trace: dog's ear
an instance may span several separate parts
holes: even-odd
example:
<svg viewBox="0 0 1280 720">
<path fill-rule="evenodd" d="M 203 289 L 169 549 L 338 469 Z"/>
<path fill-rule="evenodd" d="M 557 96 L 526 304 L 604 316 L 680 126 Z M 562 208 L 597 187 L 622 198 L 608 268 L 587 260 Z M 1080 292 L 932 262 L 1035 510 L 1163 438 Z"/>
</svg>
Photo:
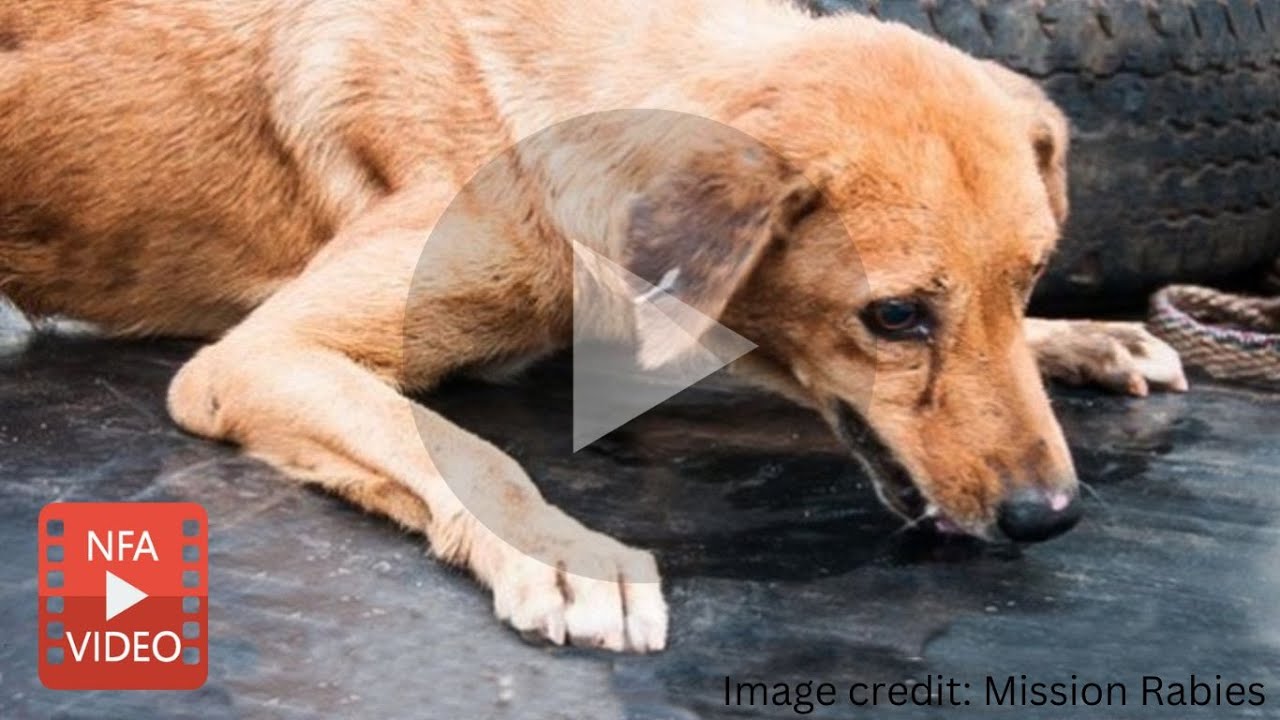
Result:
<svg viewBox="0 0 1280 720">
<path fill-rule="evenodd" d="M 1022 103 L 1028 112 L 1030 126 L 1028 132 L 1054 215 L 1060 225 L 1065 222 L 1068 211 L 1068 194 L 1066 168 L 1069 145 L 1069 124 L 1067 118 L 1034 81 L 991 61 L 983 61 L 989 75 L 1010 95 Z"/>
<path fill-rule="evenodd" d="M 787 233 L 799 219 L 816 205 L 820 194 L 806 178 L 773 153 L 761 147 L 744 148 L 737 146 L 714 152 L 699 152 L 670 166 L 630 203 L 625 220 L 624 267 L 659 290 L 636 299 L 635 329 L 640 365 L 654 369 L 694 348 L 721 315 L 735 293 L 754 272 L 772 241 Z M 693 308 L 697 313 L 687 312 L 680 304 Z"/>
</svg>

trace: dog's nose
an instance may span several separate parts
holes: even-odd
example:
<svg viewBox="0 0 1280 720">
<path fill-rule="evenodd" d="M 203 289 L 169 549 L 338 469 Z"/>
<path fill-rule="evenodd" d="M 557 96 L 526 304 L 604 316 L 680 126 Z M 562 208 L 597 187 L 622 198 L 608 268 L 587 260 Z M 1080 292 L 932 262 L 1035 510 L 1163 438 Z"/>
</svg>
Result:
<svg viewBox="0 0 1280 720">
<path fill-rule="evenodd" d="M 1039 542 L 1061 535 L 1076 525 L 1083 513 L 1078 492 L 1057 490 L 1049 491 L 1031 488 L 1024 488 L 1016 491 L 999 506 L 997 519 L 999 528 L 1010 539 L 1016 542 Z"/>
</svg>

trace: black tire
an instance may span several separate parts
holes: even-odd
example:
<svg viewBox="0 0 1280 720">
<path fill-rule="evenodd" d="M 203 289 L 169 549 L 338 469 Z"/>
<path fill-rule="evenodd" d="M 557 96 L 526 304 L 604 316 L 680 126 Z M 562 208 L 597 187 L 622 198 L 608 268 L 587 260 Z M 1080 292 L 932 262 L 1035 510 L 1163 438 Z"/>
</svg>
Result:
<svg viewBox="0 0 1280 720">
<path fill-rule="evenodd" d="M 1185 281 L 1212 283 L 1250 276 L 1280 255 L 1280 0 L 856 0 L 810 0 L 810 6 L 820 14 L 853 10 L 900 22 L 1036 79 L 1071 118 L 1073 143 L 1070 171 L 1072 212 L 1058 256 L 1037 293 L 1040 304 L 1081 307 L 1132 300 L 1165 283 Z"/>
</svg>

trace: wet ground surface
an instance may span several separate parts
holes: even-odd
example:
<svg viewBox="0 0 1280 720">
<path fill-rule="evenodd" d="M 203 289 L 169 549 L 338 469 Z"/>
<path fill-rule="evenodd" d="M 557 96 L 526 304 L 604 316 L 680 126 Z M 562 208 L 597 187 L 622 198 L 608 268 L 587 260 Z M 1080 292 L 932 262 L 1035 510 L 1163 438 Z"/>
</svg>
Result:
<svg viewBox="0 0 1280 720">
<path fill-rule="evenodd" d="M 544 366 L 513 387 L 456 383 L 427 401 L 522 459 L 548 495 L 594 526 L 659 552 L 672 611 L 671 648 L 651 658 L 530 647 L 492 620 L 488 597 L 467 579 L 427 558 L 421 541 L 324 494 L 286 484 L 274 472 L 230 449 L 183 436 L 164 416 L 163 388 L 191 347 L 179 344 L 128 345 L 49 340 L 0 364 L 0 592 L 0 718 L 571 718 L 653 720 L 661 718 L 798 717 L 793 707 L 725 706 L 725 682 L 831 682 L 838 704 L 814 711 L 814 717 L 1206 718 L 1280 716 L 1280 397 L 1200 383 L 1190 394 L 1137 400 L 1061 390 L 1055 400 L 1082 475 L 1097 490 L 1083 525 L 1060 540 L 1023 550 L 982 546 L 899 529 L 819 421 L 772 398 L 709 387 L 688 391 L 577 456 L 569 454 L 569 377 L 563 365 Z M 59 693 L 41 689 L 36 674 L 36 517 L 43 504 L 57 500 L 183 500 L 205 505 L 211 527 L 210 678 L 204 689 L 189 693 Z M 1109 708 L 987 707 L 986 679 L 1025 675 L 1029 682 L 1123 682 L 1126 704 Z M 1159 676 L 1166 692 L 1195 673 L 1198 680 L 1264 684 L 1262 706 L 1144 707 L 1142 676 Z M 971 686 L 956 693 L 972 705 L 854 708 L 846 696 L 851 683 L 923 681 L 937 674 Z"/>
</svg>

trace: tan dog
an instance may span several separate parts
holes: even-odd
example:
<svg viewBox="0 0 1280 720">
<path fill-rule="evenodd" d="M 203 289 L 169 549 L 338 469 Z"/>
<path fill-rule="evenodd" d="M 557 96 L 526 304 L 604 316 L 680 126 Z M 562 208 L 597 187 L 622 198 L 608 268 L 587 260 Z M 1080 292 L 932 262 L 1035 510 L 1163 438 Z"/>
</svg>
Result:
<svg viewBox="0 0 1280 720">
<path fill-rule="evenodd" d="M 1066 122 L 1031 83 L 906 29 L 855 16 L 816 20 L 782 3 L 759 0 L 689 0 L 653 3 L 582 0 L 293 0 L 21 0 L 0 10 L 0 289 L 31 314 L 74 314 L 122 337 L 159 334 L 215 338 L 173 380 L 168 403 L 178 424 L 199 435 L 235 442 L 295 477 L 316 482 L 428 536 L 437 556 L 469 569 L 493 590 L 497 614 L 520 631 L 553 642 L 647 651 L 665 646 L 667 618 L 653 557 L 592 532 L 546 503 L 515 460 L 400 394 L 429 387 L 454 370 L 543 355 L 570 342 L 573 281 L 568 233 L 575 223 L 607 228 L 583 240 L 632 269 L 683 266 L 671 294 L 762 345 L 739 369 L 821 412 L 874 470 L 882 497 L 897 512 L 984 537 L 1045 538 L 1069 528 L 1079 514 L 1073 465 L 1036 368 L 1144 395 L 1148 382 L 1185 388 L 1177 358 L 1142 331 L 1127 326 L 1023 320 L 1024 301 L 1052 250 L 1065 212 Z M 778 157 L 752 158 L 675 143 L 657 156 L 621 146 L 598 175 L 563 177 L 545 157 L 508 163 L 478 188 L 466 181 L 518 141 L 560 121 L 618 108 L 657 108 L 715 120 L 776 149 Z M 583 197 L 638 196 L 621 217 L 595 214 Z M 450 242 L 426 242 L 447 207 L 452 219 Z"/>
</svg>

